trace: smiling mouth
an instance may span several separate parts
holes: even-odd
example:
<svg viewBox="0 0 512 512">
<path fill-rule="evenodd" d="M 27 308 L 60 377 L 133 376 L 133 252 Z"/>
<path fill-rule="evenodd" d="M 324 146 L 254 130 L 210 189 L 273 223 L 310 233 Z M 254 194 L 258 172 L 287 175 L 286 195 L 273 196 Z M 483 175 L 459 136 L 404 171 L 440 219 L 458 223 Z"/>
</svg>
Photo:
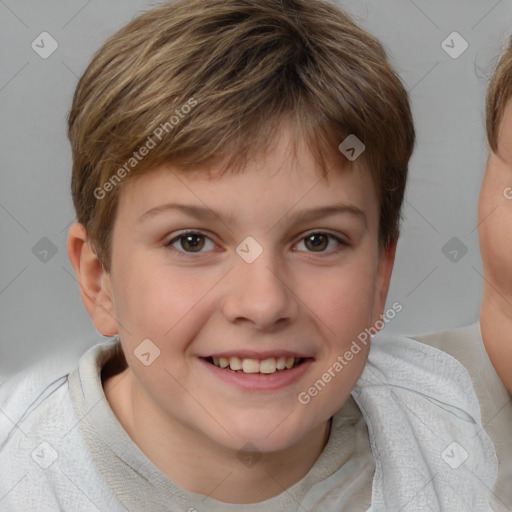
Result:
<svg viewBox="0 0 512 512">
<path fill-rule="evenodd" d="M 219 368 L 238 373 L 255 374 L 259 374 L 268 375 L 286 371 L 294 368 L 304 363 L 309 358 L 283 357 L 274 357 L 262 360 L 247 358 L 231 357 L 227 358 L 223 357 L 207 357 L 203 359 L 213 365 Z"/>
</svg>

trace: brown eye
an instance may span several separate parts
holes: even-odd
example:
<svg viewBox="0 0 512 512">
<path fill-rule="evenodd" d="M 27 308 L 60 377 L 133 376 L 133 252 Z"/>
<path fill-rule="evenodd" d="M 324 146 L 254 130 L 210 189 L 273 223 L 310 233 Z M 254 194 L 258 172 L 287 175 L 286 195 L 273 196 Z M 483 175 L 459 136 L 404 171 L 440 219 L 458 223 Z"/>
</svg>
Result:
<svg viewBox="0 0 512 512">
<path fill-rule="evenodd" d="M 203 248 L 205 244 L 205 240 L 204 236 L 196 234 L 188 234 L 190 235 L 180 236 L 180 244 L 182 249 L 188 252 L 199 252 Z"/>
<path fill-rule="evenodd" d="M 310 250 L 315 252 L 319 252 L 324 251 L 327 247 L 329 243 L 329 238 L 326 234 L 316 233 L 308 236 L 304 238 L 305 246 Z"/>
<path fill-rule="evenodd" d="M 180 255 L 203 254 L 210 252 L 215 249 L 215 243 L 207 236 L 199 232 L 182 232 L 164 244 L 166 247 L 171 249 Z"/>
<path fill-rule="evenodd" d="M 325 232 L 310 232 L 299 241 L 295 248 L 296 251 L 313 253 L 322 253 L 327 255 L 335 254 L 349 245 L 342 239 L 332 234 Z"/>
</svg>

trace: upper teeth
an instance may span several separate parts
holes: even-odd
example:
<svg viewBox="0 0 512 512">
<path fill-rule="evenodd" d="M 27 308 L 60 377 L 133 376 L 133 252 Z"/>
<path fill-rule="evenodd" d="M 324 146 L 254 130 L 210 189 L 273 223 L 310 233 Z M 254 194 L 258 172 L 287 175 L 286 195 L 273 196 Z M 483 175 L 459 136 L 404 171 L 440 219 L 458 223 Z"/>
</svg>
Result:
<svg viewBox="0 0 512 512">
<path fill-rule="evenodd" d="M 292 357 L 284 357 L 284 356 L 276 358 L 274 357 L 263 360 L 252 359 L 248 358 L 240 358 L 235 356 L 230 358 L 220 357 L 213 357 L 213 362 L 215 366 L 222 368 L 226 368 L 229 366 L 231 370 L 240 370 L 245 373 L 260 373 L 269 374 L 274 373 L 278 370 L 291 369 L 299 359 Z"/>
</svg>

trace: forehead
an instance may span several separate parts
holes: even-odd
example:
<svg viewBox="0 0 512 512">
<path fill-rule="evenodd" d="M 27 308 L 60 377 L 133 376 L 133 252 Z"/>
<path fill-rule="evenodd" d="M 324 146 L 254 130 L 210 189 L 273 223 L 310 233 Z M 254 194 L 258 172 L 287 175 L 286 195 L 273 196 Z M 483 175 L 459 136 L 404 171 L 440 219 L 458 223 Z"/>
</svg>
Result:
<svg viewBox="0 0 512 512">
<path fill-rule="evenodd" d="M 307 208 L 319 208 L 329 205 L 343 205 L 364 211 L 365 215 L 377 216 L 378 204 L 377 193 L 370 175 L 362 158 L 350 163 L 343 155 L 330 155 L 325 158 L 327 166 L 327 176 L 323 176 L 322 170 L 314 156 L 304 144 L 297 144 L 297 151 L 293 153 L 289 132 L 283 131 L 265 153 L 253 157 L 240 172 L 222 172 L 222 161 L 186 172 L 169 164 L 156 167 L 126 183 L 120 198 L 119 211 L 123 213 L 123 217 L 139 218 L 150 210 L 169 203 L 185 204 L 221 212 L 234 222 L 268 225 L 290 212 Z"/>
<path fill-rule="evenodd" d="M 147 206 L 172 198 L 178 198 L 200 203 L 206 200 L 227 209 L 231 207 L 256 206 L 270 202 L 276 206 L 280 204 L 290 207 L 299 202 L 319 204 L 333 200 L 347 201 L 364 204 L 377 202 L 377 194 L 370 174 L 364 166 L 330 169 L 327 176 L 323 176 L 320 170 L 314 166 L 308 166 L 303 160 L 297 166 L 277 160 L 271 162 L 267 160 L 251 163 L 242 172 L 220 174 L 206 170 L 183 171 L 178 168 L 168 165 L 160 166 L 133 180 L 124 187 L 120 202 Z"/>
</svg>

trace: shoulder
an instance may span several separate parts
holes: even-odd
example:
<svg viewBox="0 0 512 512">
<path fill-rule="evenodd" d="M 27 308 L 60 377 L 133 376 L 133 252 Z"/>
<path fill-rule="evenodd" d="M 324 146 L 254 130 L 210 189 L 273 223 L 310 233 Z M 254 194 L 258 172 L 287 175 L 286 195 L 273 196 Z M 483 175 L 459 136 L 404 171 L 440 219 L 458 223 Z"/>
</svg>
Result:
<svg viewBox="0 0 512 512">
<path fill-rule="evenodd" d="M 468 357 L 474 354 L 474 349 L 483 348 L 483 344 L 480 331 L 480 324 L 477 322 L 470 325 L 453 329 L 446 330 L 428 334 L 411 336 L 411 338 L 422 343 L 439 349 L 451 355 L 459 360 L 464 356 Z"/>
<path fill-rule="evenodd" d="M 68 381 L 70 375 L 80 373 L 78 369 L 92 371 L 98 366 L 102 366 L 111 354 L 113 349 L 121 350 L 117 345 L 109 342 L 94 344 L 80 356 L 72 352 L 66 352 L 60 355 L 55 354 L 7 378 L 0 379 L 0 409 L 4 414 L 4 418 L 0 418 L 0 442 L 11 436 L 21 422 L 30 425 L 40 416 L 41 412 L 52 407 L 55 401 L 62 405 L 71 403 Z"/>
<path fill-rule="evenodd" d="M 44 361 L 10 377 L 0 385 L 0 462 L 0 495 L 2 499 L 1 506 L 8 506 L 10 511 L 21 510 L 22 506 L 29 510 L 59 510 L 59 503 L 52 493 L 40 492 L 51 487 L 47 481 L 48 475 L 45 471 L 58 458 L 60 450 L 55 448 L 54 438 L 62 434 L 62 428 L 69 424 L 70 415 L 68 410 L 68 422 L 65 418 L 68 371 L 62 361 Z"/>
<path fill-rule="evenodd" d="M 379 335 L 374 338 L 365 368 L 352 393 L 365 418 L 376 463 L 373 497 L 376 503 L 394 503 L 396 511 L 409 502 L 417 505 L 438 503 L 442 510 L 452 510 L 455 502 L 458 510 L 468 510 L 467 503 L 478 504 L 471 510 L 488 510 L 488 493 L 496 478 L 497 462 L 493 444 L 482 427 L 480 409 L 470 377 L 464 366 L 454 358 L 442 351 L 409 338 Z M 455 496 L 453 489 L 460 490 Z"/>
<path fill-rule="evenodd" d="M 471 378 L 482 409 L 482 413 L 484 424 L 494 421 L 502 409 L 511 410 L 510 396 L 495 370 L 486 351 L 481 335 L 479 322 L 465 327 L 422 336 L 415 336 L 414 339 L 429 347 L 435 347 L 449 354 L 460 362 L 467 370 Z"/>
<path fill-rule="evenodd" d="M 481 423 L 480 409 L 471 378 L 466 368 L 456 359 L 443 351 L 407 337 L 379 334 L 372 340 L 367 363 L 357 384 L 355 390 L 371 401 L 378 391 L 387 396 L 386 401 L 390 403 L 395 399 L 406 399 L 419 406 L 433 410 L 437 408 L 448 411 L 455 417 L 463 416 L 469 421 L 477 424 Z"/>
<path fill-rule="evenodd" d="M 108 503 L 110 510 L 123 510 L 116 501 L 91 457 L 74 408 L 69 389 L 69 380 L 78 370 L 78 362 L 70 357 L 47 359 L 10 377 L 0 385 L 0 476 L 0 510 L 18 511 L 27 510 L 53 511 L 58 510 L 98 510 L 92 503 Z"/>
<path fill-rule="evenodd" d="M 456 415 L 463 413 L 477 423 L 481 423 L 481 415 L 479 403 L 476 396 L 472 380 L 466 368 L 455 358 L 443 351 L 410 338 L 399 336 L 392 336 L 382 333 L 374 337 L 369 353 L 368 361 L 358 383 L 358 389 L 371 387 L 375 390 L 378 386 L 388 389 L 394 389 L 395 396 L 401 395 L 422 397 L 431 408 L 439 407 L 445 410 L 450 409 Z"/>
<path fill-rule="evenodd" d="M 446 387 L 449 383 L 451 388 L 462 392 L 460 399 L 468 391 L 473 394 L 473 386 L 467 369 L 456 359 L 441 349 L 408 337 L 379 334 L 373 339 L 368 358 L 368 376 L 379 374 L 384 382 L 400 384 L 415 390 L 426 392 L 431 392 L 433 396 L 439 394 L 443 396 L 451 390 Z"/>
<path fill-rule="evenodd" d="M 61 394 L 66 389 L 67 377 L 70 371 L 77 362 L 66 359 L 53 358 L 38 363 L 5 379 L 0 385 L 0 410 L 4 413 L 4 417 L 0 420 L 0 441 L 4 442 L 6 438 L 13 435 L 19 427 L 19 423 L 29 419 L 33 415 L 37 415 L 36 411 L 46 406 L 50 397 L 54 394 Z"/>
<path fill-rule="evenodd" d="M 495 445 L 499 463 L 498 479 L 493 490 L 496 499 L 495 510 L 504 510 L 500 502 L 504 502 L 510 511 L 512 504 L 512 488 L 510 484 L 512 480 L 512 445 L 509 441 L 512 437 L 512 403 L 510 395 L 497 374 L 488 356 L 481 335 L 479 322 L 465 327 L 421 336 L 414 336 L 415 339 L 427 345 L 436 347 L 448 353 L 459 360 L 465 367 L 470 374 L 481 409 L 483 426 Z"/>
</svg>

